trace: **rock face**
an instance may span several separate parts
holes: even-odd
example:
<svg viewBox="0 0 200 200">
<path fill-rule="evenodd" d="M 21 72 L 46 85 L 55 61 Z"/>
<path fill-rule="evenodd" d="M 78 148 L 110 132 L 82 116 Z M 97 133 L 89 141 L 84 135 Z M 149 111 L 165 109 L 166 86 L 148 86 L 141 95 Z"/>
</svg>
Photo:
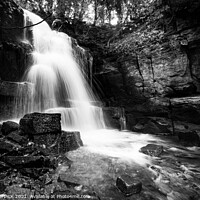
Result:
<svg viewBox="0 0 200 200">
<path fill-rule="evenodd" d="M 23 43 L 24 35 L 23 29 L 16 28 L 19 27 L 23 27 L 24 23 L 23 10 L 18 6 L 11 0 L 0 1 L 0 18 L 1 22 L 0 33 L 0 61 L 1 65 L 0 72 L 0 78 L 1 80 L 10 81 L 19 81 L 22 77 L 31 60 L 31 56 L 29 55 L 32 50 L 32 47 L 27 43 Z"/>
<path fill-rule="evenodd" d="M 112 43 L 110 53 L 103 58 L 102 68 L 99 73 L 94 76 L 101 82 L 101 87 L 104 92 L 102 97 L 105 101 L 107 106 L 120 106 L 125 108 L 128 128 L 134 131 L 145 132 L 150 133 L 169 132 L 169 125 L 166 129 L 154 121 L 147 120 L 143 123 L 144 119 L 150 117 L 160 117 L 170 121 L 171 131 L 173 128 L 173 123 L 180 121 L 196 124 L 200 124 L 200 99 L 199 95 L 200 89 L 200 36 L 200 23 L 198 19 L 200 16 L 200 2 L 185 0 L 179 0 L 175 1 L 159 1 L 155 12 L 162 13 L 163 24 L 157 27 L 152 29 L 152 31 L 158 31 L 154 38 L 145 39 L 145 29 L 139 29 L 129 34 L 124 38 Z M 151 27 L 151 22 L 146 22 Z M 141 38 L 138 35 L 144 34 Z M 161 39 L 156 40 L 161 35 Z M 139 37 L 138 41 L 134 38 Z M 161 11 L 163 8 L 164 12 Z"/>
<path fill-rule="evenodd" d="M 1 23 L 0 30 L 0 61 L 1 65 L 0 70 L 0 120 L 9 118 L 15 114 L 10 112 L 13 110 L 14 98 L 17 94 L 17 88 L 19 84 L 13 82 L 17 82 L 21 80 L 28 66 L 32 63 L 32 59 L 30 54 L 32 51 L 32 47 L 30 44 L 23 41 L 24 37 L 24 30 L 16 27 L 23 27 L 24 22 L 23 11 L 19 6 L 15 4 L 13 0 L 5 0 L 0 2 L 0 25 Z"/>
<path fill-rule="evenodd" d="M 103 110 L 104 116 L 106 123 L 106 127 L 109 128 L 114 128 L 122 130 L 126 129 L 126 121 L 125 116 L 124 109 L 119 107 L 104 107 Z"/>
<path fill-rule="evenodd" d="M 23 11 L 13 2 L 15 1 L 5 0 L 3 2 L 2 0 L 0 4 L 1 22 L 1 40 L 17 40 L 23 38 L 23 33 L 20 29 L 14 28 L 12 27 L 23 27 Z"/>
<path fill-rule="evenodd" d="M 200 50 L 200 22 L 198 21 L 200 6 L 200 2 L 185 0 L 184 1 L 168 2 L 159 4 L 166 11 L 163 13 L 163 20 L 170 21 L 166 26 L 164 31 L 158 29 L 158 34 L 163 34 L 162 40 L 157 41 L 152 39 L 145 41 L 141 41 L 141 50 L 139 51 L 136 46 L 134 47 L 134 43 L 129 45 L 128 47 L 133 48 L 133 52 L 125 52 L 128 54 L 110 54 L 110 57 L 105 59 L 104 71 L 107 71 L 107 73 L 100 75 L 104 77 L 101 80 L 103 84 L 114 85 L 116 88 L 116 93 L 112 95 L 117 99 L 119 99 L 118 95 L 122 90 L 130 96 L 130 98 L 142 98 L 139 96 L 143 96 L 147 98 L 157 96 L 170 97 L 189 96 L 200 92 L 200 84 L 199 80 L 200 76 L 199 64 Z M 129 41 L 128 35 L 127 38 L 122 39 L 123 41 L 113 45 L 111 52 L 118 52 L 118 49 L 126 48 L 125 44 Z M 175 16 L 171 16 L 173 11 Z M 138 32 L 138 34 L 142 34 L 142 32 Z M 105 88 L 107 93 L 109 90 Z"/>
</svg>

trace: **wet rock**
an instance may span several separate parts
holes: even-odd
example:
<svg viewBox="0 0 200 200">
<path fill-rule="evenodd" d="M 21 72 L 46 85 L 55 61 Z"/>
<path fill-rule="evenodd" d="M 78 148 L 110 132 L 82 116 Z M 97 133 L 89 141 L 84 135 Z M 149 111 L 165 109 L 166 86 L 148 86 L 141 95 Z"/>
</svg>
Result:
<svg viewBox="0 0 200 200">
<path fill-rule="evenodd" d="M 6 135 L 13 131 L 14 131 L 18 130 L 19 126 L 16 122 L 10 121 L 6 121 L 8 122 L 3 122 L 1 130 L 4 135 Z"/>
<path fill-rule="evenodd" d="M 21 136 L 19 133 L 19 131 L 14 131 L 10 133 L 9 133 L 6 138 L 9 140 L 10 140 L 19 144 L 23 146 L 24 145 L 26 145 L 28 141 L 26 137 Z"/>
<path fill-rule="evenodd" d="M 123 116 L 124 118 L 124 110 L 122 108 L 118 107 L 103 107 L 103 110 L 104 116 L 107 120 L 106 121 L 106 126 L 109 127 L 120 129 L 121 129 L 121 120 Z"/>
<path fill-rule="evenodd" d="M 30 94 L 33 88 L 33 85 L 29 83 L 25 82 L 21 83 L 17 82 L 4 81 L 0 80 L 0 95 L 5 96 L 15 97 L 19 97 L 19 95 L 26 95 Z M 20 91 L 21 93 L 17 92 Z"/>
<path fill-rule="evenodd" d="M 151 120 L 149 120 L 147 124 L 144 125 L 144 129 L 143 132 L 146 133 L 155 134 L 164 133 L 168 133 L 170 132 L 166 126 L 160 124 L 155 121 Z"/>
<path fill-rule="evenodd" d="M 134 180 L 136 179 L 128 175 L 124 174 L 117 178 L 116 183 L 116 185 L 121 192 L 124 193 L 125 196 L 130 196 L 134 194 L 140 193 L 142 188 L 142 183 L 138 181 Z"/>
<path fill-rule="evenodd" d="M 17 151 L 21 146 L 15 144 L 11 142 L 4 139 L 0 139 L 0 154 L 5 153 L 12 152 L 10 151 L 16 150 Z"/>
<path fill-rule="evenodd" d="M 169 129 L 169 125 L 166 123 L 162 123 L 163 119 L 162 120 L 162 121 L 158 119 L 145 118 L 144 118 L 137 119 L 138 123 L 132 128 L 133 131 L 145 133 L 154 134 L 159 134 L 164 133 L 169 134 L 172 132 Z"/>
<path fill-rule="evenodd" d="M 150 156 L 153 156 L 158 157 L 163 151 L 163 146 L 159 145 L 151 144 L 149 144 L 145 146 L 140 149 L 140 153 L 141 152 Z"/>
<path fill-rule="evenodd" d="M 53 178 L 51 174 L 47 173 L 42 176 L 43 181 L 42 181 L 44 185 L 48 185 L 52 183 L 53 182 Z"/>
<path fill-rule="evenodd" d="M 24 133 L 25 134 L 36 134 L 55 133 L 61 133 L 61 114 L 57 113 L 55 114 L 39 113 L 33 113 L 29 114 L 26 114 L 20 121 L 20 131 L 21 129 Z"/>
<path fill-rule="evenodd" d="M 69 151 L 75 150 L 79 148 L 81 146 L 83 146 L 83 143 L 80 136 L 80 132 L 73 131 L 75 132 L 62 131 L 61 137 L 59 139 L 57 143 L 57 146 L 59 154 L 63 154 Z"/>
<path fill-rule="evenodd" d="M 178 137 L 180 141 L 186 145 L 191 146 L 200 146 L 200 132 L 198 131 L 189 131 L 185 130 L 187 131 L 179 131 L 178 133 Z"/>
<path fill-rule="evenodd" d="M 51 149 L 50 147 L 55 146 L 61 134 L 53 133 L 46 133 L 44 134 L 34 134 L 32 135 L 34 143 L 38 144 L 39 145 L 44 146 L 45 149 L 46 147 L 48 151 L 49 149 L 49 153 Z M 55 153 L 57 153 L 56 151 Z"/>
<path fill-rule="evenodd" d="M 172 98 L 171 100 L 172 108 L 173 119 L 176 120 L 180 121 L 184 121 L 200 125 L 199 115 L 200 117 L 200 96 L 194 96 L 192 97 Z"/>
<path fill-rule="evenodd" d="M 22 133 L 22 135 L 26 135 L 28 134 L 30 139 L 34 141 L 36 144 L 40 145 L 44 145 L 45 148 L 52 147 L 50 146 L 55 146 L 56 143 L 61 134 L 61 124 L 60 119 L 61 121 L 61 115 L 59 114 L 36 113 L 35 113 L 31 113 L 24 116 L 20 121 L 20 130 Z"/>
</svg>

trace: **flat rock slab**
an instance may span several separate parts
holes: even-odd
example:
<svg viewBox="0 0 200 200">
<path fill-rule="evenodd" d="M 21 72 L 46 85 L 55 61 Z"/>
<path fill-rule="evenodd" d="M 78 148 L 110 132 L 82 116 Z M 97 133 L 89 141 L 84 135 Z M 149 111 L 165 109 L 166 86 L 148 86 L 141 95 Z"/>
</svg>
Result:
<svg viewBox="0 0 200 200">
<path fill-rule="evenodd" d="M 130 196 L 134 194 L 140 193 L 142 189 L 142 184 L 141 182 L 136 180 L 135 178 L 130 176 L 126 174 L 124 174 L 117 178 L 116 183 L 116 185 L 121 192 L 126 196 Z"/>
<path fill-rule="evenodd" d="M 8 164 L 12 166 L 17 168 L 21 167 L 30 168 L 34 167 L 35 168 L 50 167 L 50 161 L 48 157 L 38 156 L 5 156 L 4 158 L 3 156 L 3 161 Z"/>
<path fill-rule="evenodd" d="M 140 153 L 141 152 L 150 156 L 153 156 L 158 157 L 163 151 L 163 146 L 159 145 L 151 144 L 149 144 L 145 146 L 140 149 Z"/>
<path fill-rule="evenodd" d="M 19 94 L 18 91 L 23 91 L 23 94 L 27 94 L 25 95 L 31 94 L 32 88 L 33 90 L 33 85 L 31 83 L 23 82 L 24 83 L 18 82 L 14 82 L 4 81 L 0 80 L 0 95 L 7 96 L 17 97 L 20 96 L 20 92 Z"/>
<path fill-rule="evenodd" d="M 24 134 L 37 134 L 54 133 L 61 133 L 61 114 L 57 113 L 50 114 L 44 113 L 29 113 L 31 114 L 26 114 L 20 121 L 20 131 L 21 129 Z"/>
</svg>

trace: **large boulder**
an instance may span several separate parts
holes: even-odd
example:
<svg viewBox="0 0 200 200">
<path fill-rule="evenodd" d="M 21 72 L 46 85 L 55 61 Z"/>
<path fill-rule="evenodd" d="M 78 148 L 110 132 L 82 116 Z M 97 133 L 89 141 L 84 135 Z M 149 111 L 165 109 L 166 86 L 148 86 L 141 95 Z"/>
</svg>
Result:
<svg viewBox="0 0 200 200">
<path fill-rule="evenodd" d="M 6 135 L 13 131 L 18 130 L 19 126 L 16 122 L 10 121 L 5 121 L 7 122 L 3 122 L 1 130 L 4 135 Z"/>
<path fill-rule="evenodd" d="M 30 134 L 37 135 L 50 133 L 54 133 L 58 134 L 61 133 L 61 114 L 57 113 L 56 114 L 42 113 L 29 113 L 31 114 L 26 114 L 20 121 L 20 130 L 25 134 Z"/>
<path fill-rule="evenodd" d="M 36 144 L 48 149 L 49 152 L 59 154 L 63 154 L 67 152 L 68 151 L 74 150 L 78 148 L 83 145 L 83 143 L 80 136 L 80 132 L 75 131 L 71 132 L 67 131 L 62 131 L 61 128 L 61 114 L 57 113 L 29 113 L 31 114 L 26 114 L 20 121 L 20 126 L 19 128 L 22 135 L 28 135 L 29 139 L 33 141 Z"/>
<path fill-rule="evenodd" d="M 163 146 L 154 144 L 149 144 L 145 146 L 140 149 L 140 153 L 141 152 L 150 156 L 153 156 L 158 157 L 163 151 Z"/>
<path fill-rule="evenodd" d="M 61 133 L 61 114 L 56 114 L 38 113 L 29 113 L 31 114 L 27 114 L 21 119 L 20 120 L 20 128 L 19 128 L 22 135 L 28 135 L 29 139 L 33 141 L 37 144 L 40 145 L 44 145 L 45 147 L 49 147 L 54 144 Z"/>
<path fill-rule="evenodd" d="M 75 150 L 84 145 L 83 144 L 83 143 L 80 136 L 80 132 L 75 131 L 71 132 L 67 131 L 62 131 L 62 133 L 56 143 L 55 146 L 52 146 L 52 149 L 59 154 L 64 154 L 69 151 Z"/>
</svg>

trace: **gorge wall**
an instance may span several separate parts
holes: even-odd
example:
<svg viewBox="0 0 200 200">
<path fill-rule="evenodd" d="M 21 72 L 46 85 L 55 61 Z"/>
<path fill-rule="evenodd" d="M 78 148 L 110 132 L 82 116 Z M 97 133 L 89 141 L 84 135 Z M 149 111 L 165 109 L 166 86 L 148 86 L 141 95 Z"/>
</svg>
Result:
<svg viewBox="0 0 200 200">
<path fill-rule="evenodd" d="M 18 81 L 22 80 L 23 75 L 25 71 L 32 62 L 30 54 L 32 50 L 32 46 L 24 41 L 24 28 L 23 30 L 24 23 L 23 10 L 17 5 L 12 1 L 6 0 L 0 2 L 0 14 L 1 12 L 0 19 L 0 119 L 7 119 L 14 115 L 12 107 L 14 103 L 14 99 L 18 96 L 17 91 L 18 87 L 27 89 L 27 84 L 19 84 Z"/>
<path fill-rule="evenodd" d="M 172 120 L 200 124 L 200 99 L 199 95 L 200 91 L 200 20 L 200 2 L 195 0 L 191 1 L 187 0 L 177 0 L 173 1 L 157 1 L 155 10 L 152 17 L 156 19 L 139 28 L 134 32 L 127 34 L 124 38 L 116 40 L 110 44 L 110 51 L 103 60 L 104 64 L 101 71 L 96 75 L 97 79 L 101 82 L 104 93 L 105 102 L 109 105 L 115 105 L 125 107 L 127 118 L 130 128 L 134 130 L 134 126 L 142 119 L 142 124 L 148 123 L 146 118 L 151 117 L 164 117 Z"/>
</svg>

